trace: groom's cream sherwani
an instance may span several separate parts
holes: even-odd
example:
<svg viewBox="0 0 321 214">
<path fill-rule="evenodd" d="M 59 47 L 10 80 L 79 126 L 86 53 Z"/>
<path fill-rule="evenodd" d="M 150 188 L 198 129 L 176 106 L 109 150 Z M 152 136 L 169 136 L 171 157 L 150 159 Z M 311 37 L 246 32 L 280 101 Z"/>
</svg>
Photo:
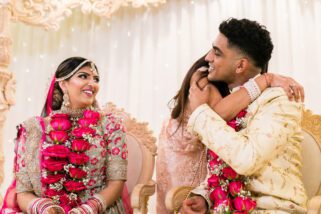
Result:
<svg viewBox="0 0 321 214">
<path fill-rule="evenodd" d="M 257 207 L 256 212 L 269 213 L 302 213 L 306 212 L 306 206 L 307 196 L 302 182 L 300 169 L 302 164 L 301 159 L 301 143 L 302 139 L 300 123 L 301 122 L 302 104 L 291 101 L 289 101 L 282 88 L 269 88 L 262 93 L 248 108 L 248 112 L 245 119 L 245 128 L 238 132 L 227 125 L 225 121 L 206 104 L 199 106 L 192 114 L 189 120 L 188 125 L 190 131 L 198 135 L 201 140 L 208 148 L 212 150 L 238 173 L 250 177 L 249 189 L 255 197 L 257 202 Z M 192 192 L 198 194 L 206 198 L 209 203 L 208 192 L 206 189 L 207 180 Z"/>
</svg>

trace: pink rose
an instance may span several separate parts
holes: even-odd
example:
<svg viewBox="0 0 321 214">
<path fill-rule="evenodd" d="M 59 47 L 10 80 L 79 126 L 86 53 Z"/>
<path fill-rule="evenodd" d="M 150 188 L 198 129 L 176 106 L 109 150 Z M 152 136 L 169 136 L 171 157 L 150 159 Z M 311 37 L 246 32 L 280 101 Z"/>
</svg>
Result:
<svg viewBox="0 0 321 214">
<path fill-rule="evenodd" d="M 220 165 L 224 162 L 220 159 L 219 161 L 216 157 L 216 159 L 214 159 L 208 162 L 210 167 L 212 168 L 210 169 L 214 169 L 216 165 L 217 166 Z"/>
<path fill-rule="evenodd" d="M 114 139 L 114 143 L 115 145 L 120 141 L 121 141 L 122 138 L 120 137 L 118 137 Z"/>
<path fill-rule="evenodd" d="M 221 180 L 219 176 L 213 174 L 209 179 L 208 177 L 208 186 L 212 188 L 220 186 L 220 180 Z"/>
<path fill-rule="evenodd" d="M 249 198 L 242 199 L 244 198 L 240 197 L 236 197 L 233 201 L 233 205 L 236 210 L 239 211 L 243 211 L 250 212 L 254 210 L 256 206 L 256 202 Z"/>
<path fill-rule="evenodd" d="M 43 177 L 41 178 L 41 182 L 46 184 L 50 184 L 58 182 L 63 178 L 65 178 L 65 175 L 63 174 L 53 174 L 51 175 L 46 176 L 48 177 Z"/>
<path fill-rule="evenodd" d="M 85 189 L 86 189 L 86 187 L 83 182 L 79 181 L 67 181 L 65 182 L 64 183 L 64 187 L 68 190 L 66 191 L 72 192 L 76 192 L 81 191 Z"/>
<path fill-rule="evenodd" d="M 60 206 L 64 209 L 65 213 L 69 213 L 67 212 L 69 211 L 73 208 L 79 205 L 80 203 L 81 205 L 81 201 L 79 197 L 78 196 L 77 200 L 70 200 L 67 194 L 62 194 L 64 195 L 61 195 L 59 199 L 60 203 Z"/>
<path fill-rule="evenodd" d="M 89 160 L 89 158 L 86 154 L 70 153 L 69 158 L 70 163 L 77 165 L 82 165 L 86 164 Z"/>
<path fill-rule="evenodd" d="M 42 161 L 42 166 L 48 170 L 53 172 L 57 171 L 61 171 L 63 168 L 65 164 L 66 166 L 67 162 L 66 160 L 56 160 L 49 158 Z"/>
<path fill-rule="evenodd" d="M 73 151 L 79 152 L 83 152 L 89 150 L 91 146 L 86 140 L 80 139 L 74 139 L 73 141 L 72 139 L 72 143 L 71 147 Z"/>
<path fill-rule="evenodd" d="M 98 121 L 100 117 L 100 113 L 96 111 L 88 110 L 86 110 L 83 112 L 84 118 L 95 119 L 97 121 Z"/>
<path fill-rule="evenodd" d="M 51 127 L 56 131 L 65 131 L 70 129 L 71 127 L 71 123 L 68 119 L 60 118 L 55 118 L 57 119 L 52 119 L 50 122 Z"/>
<path fill-rule="evenodd" d="M 105 148 L 107 145 L 108 144 L 104 141 L 100 141 L 100 143 L 101 147 Z"/>
<path fill-rule="evenodd" d="M 212 159 L 217 159 L 218 158 L 217 154 L 213 152 L 213 151 L 208 149 L 207 153 L 211 156 Z"/>
<path fill-rule="evenodd" d="M 236 197 L 244 187 L 243 183 L 240 181 L 233 181 L 229 183 L 228 187 L 229 191 L 232 196 Z"/>
<path fill-rule="evenodd" d="M 70 206 L 66 204 L 62 205 L 60 205 L 64 210 L 65 213 L 68 213 L 73 207 Z"/>
<path fill-rule="evenodd" d="M 250 198 L 246 198 L 245 202 L 246 210 L 246 211 L 250 212 L 254 210 L 256 207 L 256 201 L 255 201 Z"/>
<path fill-rule="evenodd" d="M 58 191 L 53 189 L 47 189 L 44 194 L 47 196 L 51 198 L 52 197 L 58 195 L 63 195 L 65 192 L 62 190 Z"/>
<path fill-rule="evenodd" d="M 96 125 L 98 120 L 93 119 L 89 118 L 82 118 L 78 120 L 78 124 L 82 127 L 89 127 L 91 125 Z"/>
<path fill-rule="evenodd" d="M 84 134 L 85 135 L 89 135 L 93 136 L 96 132 L 94 129 L 87 127 L 79 127 L 81 128 L 77 128 L 73 130 L 71 131 L 73 132 L 71 132 L 73 136 L 75 136 L 77 138 L 82 138 Z"/>
<path fill-rule="evenodd" d="M 65 131 L 50 131 L 49 135 L 51 140 L 55 143 L 59 144 L 65 142 L 67 139 L 68 141 L 69 136 L 68 138 L 68 133 Z"/>
<path fill-rule="evenodd" d="M 92 185 L 96 184 L 96 181 L 92 179 L 90 179 L 88 183 L 89 186 L 94 186 Z"/>
<path fill-rule="evenodd" d="M 241 197 L 236 197 L 233 201 L 233 207 L 238 211 L 245 211 L 245 202 L 243 198 Z"/>
<path fill-rule="evenodd" d="M 62 119 L 69 119 L 69 115 L 67 114 L 55 114 L 50 117 L 53 119 L 59 119 L 57 118 Z"/>
<path fill-rule="evenodd" d="M 81 202 L 79 198 L 78 197 L 76 201 L 73 200 L 72 202 L 69 198 L 67 194 L 62 194 L 64 195 L 61 195 L 59 199 L 60 205 L 64 210 L 66 214 L 67 212 L 68 214 L 68 210 L 69 211 L 73 208 L 77 206 L 77 204 L 80 204 Z"/>
<path fill-rule="evenodd" d="M 105 130 L 109 130 L 111 125 L 113 125 L 111 123 L 107 123 L 105 128 L 107 129 Z M 109 117 L 109 119 L 110 119 L 110 118 Z"/>
<path fill-rule="evenodd" d="M 43 155 L 51 157 L 61 158 L 65 158 L 67 157 L 69 153 L 69 149 L 66 147 L 62 145 L 55 145 L 48 147 L 42 151 Z"/>
<path fill-rule="evenodd" d="M 247 111 L 245 110 L 243 110 L 239 112 L 236 117 L 240 118 L 244 117 L 247 113 Z"/>
<path fill-rule="evenodd" d="M 230 180 L 232 180 L 238 178 L 238 174 L 230 167 L 226 167 L 222 169 L 223 175 L 224 177 Z"/>
<path fill-rule="evenodd" d="M 74 178 L 79 179 L 83 178 L 87 176 L 87 174 L 84 170 L 77 168 L 69 168 L 69 171 L 70 177 Z"/>
<path fill-rule="evenodd" d="M 98 163 L 98 159 L 97 158 L 93 158 L 91 161 L 92 166 L 93 165 L 96 165 Z"/>
<path fill-rule="evenodd" d="M 214 208 L 218 207 L 220 205 L 224 204 L 226 206 L 230 207 L 231 206 L 231 202 L 230 199 L 226 198 L 228 199 L 220 200 L 215 201 L 214 206 Z M 232 213 L 234 214 L 234 212 Z"/>
<path fill-rule="evenodd" d="M 233 119 L 227 122 L 228 127 L 229 126 L 236 130 L 237 128 L 237 123 L 235 119 Z"/>
<path fill-rule="evenodd" d="M 113 148 L 112 151 L 113 156 L 114 155 L 118 155 L 120 151 L 120 149 L 116 147 L 117 148 Z"/>
<path fill-rule="evenodd" d="M 118 123 L 117 123 L 114 128 L 115 131 L 119 130 L 121 127 L 122 126 Z"/>
<path fill-rule="evenodd" d="M 121 155 L 122 159 L 126 160 L 128 155 L 127 152 L 122 152 Z"/>
<path fill-rule="evenodd" d="M 218 187 L 216 188 L 211 192 L 210 197 L 210 198 L 212 201 L 225 200 L 227 199 L 228 193 L 221 188 L 222 187 Z"/>
<path fill-rule="evenodd" d="M 107 155 L 107 150 L 105 149 L 101 151 L 101 156 L 104 157 Z"/>
<path fill-rule="evenodd" d="M 67 194 L 64 194 L 60 196 L 59 200 L 61 205 L 64 205 L 69 204 L 70 200 Z"/>
</svg>

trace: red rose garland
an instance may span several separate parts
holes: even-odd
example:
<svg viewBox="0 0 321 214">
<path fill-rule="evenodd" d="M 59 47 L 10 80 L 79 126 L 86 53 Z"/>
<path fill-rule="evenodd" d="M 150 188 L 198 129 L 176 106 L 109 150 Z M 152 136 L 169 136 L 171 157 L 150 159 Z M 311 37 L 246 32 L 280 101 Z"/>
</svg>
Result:
<svg viewBox="0 0 321 214">
<path fill-rule="evenodd" d="M 207 152 L 208 164 L 208 168 L 211 174 L 207 181 L 208 183 L 208 188 L 210 191 L 210 200 L 212 201 L 213 205 L 212 209 L 218 213 L 231 214 L 251 213 L 256 207 L 256 203 L 251 197 L 250 191 L 246 191 L 245 187 L 248 183 L 248 177 L 237 174 L 231 167 L 222 160 L 212 151 L 208 149 Z M 242 110 L 236 117 L 236 118 L 226 123 L 237 131 L 241 130 L 243 123 L 243 119 L 247 113 L 246 110 Z"/>
<path fill-rule="evenodd" d="M 91 148 L 91 142 L 96 134 L 96 128 L 100 115 L 98 112 L 91 110 L 85 110 L 83 113 L 83 117 L 77 120 L 70 118 L 68 114 L 54 114 L 50 116 L 50 125 L 46 132 L 46 141 L 43 143 L 41 151 L 42 158 L 41 163 L 41 182 L 44 190 L 43 192 L 44 196 L 52 199 L 54 203 L 59 205 L 67 212 L 82 203 L 79 196 L 87 190 L 86 186 L 89 180 L 88 175 L 88 169 L 87 165 L 89 161 L 89 157 L 84 153 Z"/>
</svg>

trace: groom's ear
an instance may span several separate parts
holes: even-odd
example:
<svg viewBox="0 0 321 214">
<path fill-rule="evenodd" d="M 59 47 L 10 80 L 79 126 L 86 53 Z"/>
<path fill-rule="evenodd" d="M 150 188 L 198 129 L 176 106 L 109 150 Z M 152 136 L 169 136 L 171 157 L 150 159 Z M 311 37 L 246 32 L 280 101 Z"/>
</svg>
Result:
<svg viewBox="0 0 321 214">
<path fill-rule="evenodd" d="M 246 58 L 243 58 L 239 59 L 236 63 L 236 74 L 240 74 L 245 72 L 248 69 L 249 65 L 249 60 Z"/>
</svg>

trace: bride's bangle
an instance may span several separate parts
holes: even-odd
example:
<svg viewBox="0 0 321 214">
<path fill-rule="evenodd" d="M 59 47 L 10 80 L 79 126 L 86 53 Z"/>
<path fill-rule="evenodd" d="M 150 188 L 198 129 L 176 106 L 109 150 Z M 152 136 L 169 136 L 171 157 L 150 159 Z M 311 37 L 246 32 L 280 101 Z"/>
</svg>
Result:
<svg viewBox="0 0 321 214">
<path fill-rule="evenodd" d="M 41 199 L 42 198 L 36 198 L 32 200 L 28 203 L 27 212 L 27 214 L 30 214 L 35 213 L 36 209 L 35 209 L 37 205 Z"/>
<path fill-rule="evenodd" d="M 105 201 L 103 197 L 99 194 L 95 194 L 95 195 L 87 200 L 87 201 L 77 208 L 77 209 L 81 211 L 81 213 L 89 214 L 102 213 L 106 210 L 107 206 Z M 72 210 L 73 211 L 74 211 L 74 209 Z"/>
<path fill-rule="evenodd" d="M 94 201 L 95 199 L 97 203 L 99 203 L 100 208 L 102 211 L 106 210 L 107 206 L 107 205 L 104 198 L 99 194 L 95 194 L 92 198 Z"/>
<path fill-rule="evenodd" d="M 246 90 L 251 100 L 252 103 L 261 93 L 261 91 L 258 85 L 252 77 L 251 79 L 249 79 L 246 83 L 245 82 L 243 86 Z"/>
<path fill-rule="evenodd" d="M 54 204 L 51 199 L 45 198 L 35 198 L 37 199 L 33 199 L 31 202 L 30 201 L 28 205 L 27 212 L 29 214 L 38 214 L 45 213 L 45 210 L 49 208 L 50 206 L 54 205 Z"/>
</svg>

